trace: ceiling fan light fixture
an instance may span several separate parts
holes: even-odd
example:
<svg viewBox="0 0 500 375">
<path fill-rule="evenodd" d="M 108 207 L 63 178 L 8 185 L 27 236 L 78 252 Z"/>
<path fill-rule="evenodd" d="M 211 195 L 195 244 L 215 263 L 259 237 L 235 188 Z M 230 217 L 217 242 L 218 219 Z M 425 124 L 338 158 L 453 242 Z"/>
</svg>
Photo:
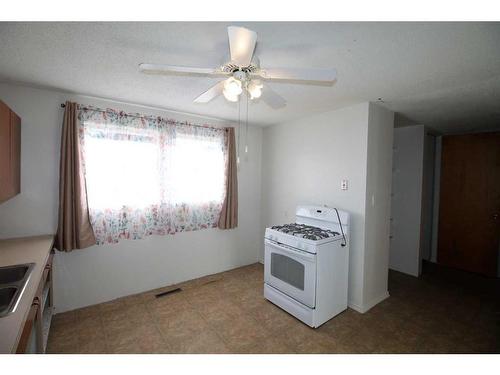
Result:
<svg viewBox="0 0 500 375">
<path fill-rule="evenodd" d="M 250 95 L 251 99 L 255 99 L 259 98 L 262 94 L 262 92 L 263 84 L 258 80 L 252 80 L 248 85 L 247 89 Z"/>
<path fill-rule="evenodd" d="M 233 77 L 229 77 L 224 83 L 224 88 L 223 93 L 226 98 L 231 101 L 237 101 L 237 97 L 241 94 L 243 90 L 241 81 L 238 80 Z M 236 100 L 230 100 L 233 99 L 236 98 Z"/>
<path fill-rule="evenodd" d="M 224 90 L 223 92 L 225 99 L 231 102 L 238 102 L 239 96 L 240 95 L 231 95 Z"/>
</svg>

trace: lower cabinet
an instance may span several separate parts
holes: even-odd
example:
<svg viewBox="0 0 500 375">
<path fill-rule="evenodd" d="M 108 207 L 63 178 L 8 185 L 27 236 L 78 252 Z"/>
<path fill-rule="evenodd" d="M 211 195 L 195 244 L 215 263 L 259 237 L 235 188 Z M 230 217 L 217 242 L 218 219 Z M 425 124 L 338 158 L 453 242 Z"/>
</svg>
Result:
<svg viewBox="0 0 500 375">
<path fill-rule="evenodd" d="M 40 281 L 38 287 L 36 295 L 33 301 L 20 338 L 16 353 L 45 353 L 47 344 L 50 327 L 53 311 L 53 255 L 52 251 L 46 264 Z"/>
</svg>

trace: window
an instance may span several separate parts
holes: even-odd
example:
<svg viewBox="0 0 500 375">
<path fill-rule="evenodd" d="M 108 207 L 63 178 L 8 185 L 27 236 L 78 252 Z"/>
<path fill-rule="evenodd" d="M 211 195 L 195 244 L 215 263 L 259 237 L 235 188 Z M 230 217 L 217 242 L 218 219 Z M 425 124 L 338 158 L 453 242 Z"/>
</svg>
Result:
<svg viewBox="0 0 500 375">
<path fill-rule="evenodd" d="M 222 202 L 224 191 L 225 166 L 224 157 L 219 139 L 196 139 L 196 137 L 182 135 L 177 137 L 175 147 L 172 148 L 170 167 L 166 169 L 167 175 L 165 179 L 171 190 L 171 201 L 177 204 L 203 204 L 209 202 Z"/>
<path fill-rule="evenodd" d="M 86 159 L 86 175 L 88 203 L 92 209 L 119 209 L 125 206 L 133 208 L 144 208 L 154 204 L 160 202 L 159 178 L 156 168 L 150 168 L 158 163 L 158 153 L 154 143 L 92 137 L 88 131 L 85 137 Z"/>
<path fill-rule="evenodd" d="M 225 129 L 184 125 L 180 126 L 171 121 L 132 116 L 116 112 L 87 110 L 80 112 L 80 141 L 82 145 L 90 218 L 98 243 L 115 242 L 122 238 L 138 239 L 151 234 L 164 234 L 213 227 L 217 225 L 225 195 L 227 152 Z"/>
</svg>

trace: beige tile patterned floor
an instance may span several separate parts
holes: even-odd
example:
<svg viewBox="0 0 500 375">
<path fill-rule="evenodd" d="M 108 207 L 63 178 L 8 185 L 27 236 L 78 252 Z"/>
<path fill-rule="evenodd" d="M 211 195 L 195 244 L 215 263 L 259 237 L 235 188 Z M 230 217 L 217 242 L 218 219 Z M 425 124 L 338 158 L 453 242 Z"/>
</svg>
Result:
<svg viewBox="0 0 500 375">
<path fill-rule="evenodd" d="M 255 264 L 181 284 L 182 291 L 155 299 L 155 294 L 172 288 L 165 288 L 61 314 L 55 315 L 49 339 L 47 353 L 478 353 L 499 352 L 498 282 L 445 270 L 437 270 L 430 266 L 427 274 L 418 279 L 391 271 L 389 279 L 390 297 L 364 315 L 349 309 L 315 330 L 308 327 L 263 298 L 263 265 Z"/>
</svg>

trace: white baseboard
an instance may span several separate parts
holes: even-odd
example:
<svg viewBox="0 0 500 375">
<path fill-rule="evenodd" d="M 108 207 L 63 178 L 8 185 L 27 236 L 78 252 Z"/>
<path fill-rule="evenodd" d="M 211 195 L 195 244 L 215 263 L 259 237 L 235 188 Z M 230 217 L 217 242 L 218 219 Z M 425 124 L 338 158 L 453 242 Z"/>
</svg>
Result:
<svg viewBox="0 0 500 375">
<path fill-rule="evenodd" d="M 390 296 L 388 291 L 387 291 L 380 296 L 371 300 L 370 302 L 363 305 L 359 305 L 355 303 L 349 302 L 348 306 L 356 311 L 361 313 L 365 313 L 375 306 L 376 305 L 384 300 Z"/>
</svg>

